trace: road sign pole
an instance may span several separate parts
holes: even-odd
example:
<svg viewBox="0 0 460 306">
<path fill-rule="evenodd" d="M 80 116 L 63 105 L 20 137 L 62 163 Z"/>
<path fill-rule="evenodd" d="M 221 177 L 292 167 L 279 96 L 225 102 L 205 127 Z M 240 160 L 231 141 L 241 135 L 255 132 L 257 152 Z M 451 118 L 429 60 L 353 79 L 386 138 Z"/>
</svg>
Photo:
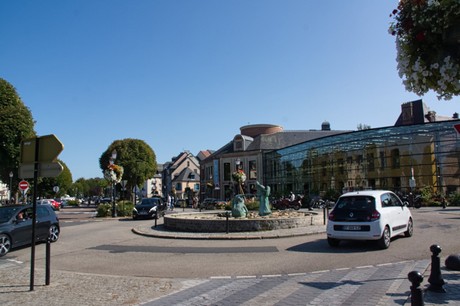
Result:
<svg viewBox="0 0 460 306">
<path fill-rule="evenodd" d="M 39 143 L 40 138 L 37 137 L 35 144 L 35 153 L 34 170 L 33 185 L 34 183 L 33 190 L 33 203 L 32 226 L 32 235 L 31 256 L 30 279 L 30 291 L 34 291 L 34 278 L 35 256 L 35 240 L 36 220 L 37 198 L 37 187 L 38 181 L 39 161 Z"/>
</svg>

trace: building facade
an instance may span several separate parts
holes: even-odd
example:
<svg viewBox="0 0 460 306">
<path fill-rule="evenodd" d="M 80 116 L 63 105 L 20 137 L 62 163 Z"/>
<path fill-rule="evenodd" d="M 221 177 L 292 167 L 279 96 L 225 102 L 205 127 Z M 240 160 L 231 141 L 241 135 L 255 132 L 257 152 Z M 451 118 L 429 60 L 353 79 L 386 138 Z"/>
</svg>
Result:
<svg viewBox="0 0 460 306">
<path fill-rule="evenodd" d="M 202 161 L 201 166 L 201 185 L 200 200 L 209 197 L 225 200 L 231 199 L 236 191 L 232 173 L 242 169 L 247 176 L 242 191 L 247 194 L 254 193 L 256 181 L 271 187 L 271 195 L 275 197 L 286 195 L 291 191 L 298 194 L 317 195 L 333 190 L 339 193 L 351 190 L 372 189 L 388 189 L 405 192 L 428 186 L 441 193 L 460 192 L 460 179 L 459 166 L 460 152 L 459 135 L 453 127 L 460 122 L 457 113 L 451 117 L 439 116 L 428 108 L 421 100 L 401 104 L 401 113 L 394 126 L 381 128 L 352 131 L 331 131 L 329 122 L 323 122 L 321 130 L 285 131 L 280 126 L 267 124 L 249 125 L 240 128 L 241 133 L 237 135 L 227 144 Z"/>
<path fill-rule="evenodd" d="M 406 192 L 429 186 L 436 192 L 447 194 L 451 192 L 460 192 L 460 135 L 453 126 L 460 123 L 457 119 L 449 121 L 438 121 L 412 125 L 406 125 L 365 130 L 327 137 L 310 141 L 264 154 L 264 181 L 274 192 L 285 193 L 292 190 L 303 194 L 316 195 L 332 190 L 343 192 L 352 190 L 373 189 L 390 189 L 396 191 Z"/>
</svg>

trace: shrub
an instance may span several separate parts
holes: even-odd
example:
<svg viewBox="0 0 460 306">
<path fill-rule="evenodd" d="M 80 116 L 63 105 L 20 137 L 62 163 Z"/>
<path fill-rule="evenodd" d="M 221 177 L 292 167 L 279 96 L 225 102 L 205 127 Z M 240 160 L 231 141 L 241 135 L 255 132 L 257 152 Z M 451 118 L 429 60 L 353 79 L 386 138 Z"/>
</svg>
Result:
<svg viewBox="0 0 460 306">
<path fill-rule="evenodd" d="M 129 201 L 121 201 L 117 203 L 116 202 L 117 210 L 117 216 L 120 217 L 125 217 L 132 216 L 133 204 Z M 97 208 L 97 212 L 96 217 L 110 217 L 112 214 L 112 204 L 110 203 L 101 203 Z"/>
<path fill-rule="evenodd" d="M 252 201 L 248 202 L 245 204 L 248 210 L 251 211 L 258 211 L 259 209 L 259 201 L 255 200 L 256 201 Z"/>
<path fill-rule="evenodd" d="M 75 200 L 69 200 L 68 202 L 67 200 L 67 205 L 72 206 L 77 206 L 79 205 L 77 201 Z"/>
<path fill-rule="evenodd" d="M 448 201 L 449 205 L 454 206 L 460 206 L 460 193 L 456 192 L 455 193 L 451 193 L 448 197 Z"/>
<path fill-rule="evenodd" d="M 112 204 L 108 203 L 101 203 L 103 204 L 99 204 L 96 211 L 97 211 L 96 217 L 106 217 L 111 216 L 112 206 Z"/>
<path fill-rule="evenodd" d="M 131 217 L 134 204 L 132 202 L 128 201 L 121 201 L 117 203 L 117 215 L 120 217 Z"/>
</svg>

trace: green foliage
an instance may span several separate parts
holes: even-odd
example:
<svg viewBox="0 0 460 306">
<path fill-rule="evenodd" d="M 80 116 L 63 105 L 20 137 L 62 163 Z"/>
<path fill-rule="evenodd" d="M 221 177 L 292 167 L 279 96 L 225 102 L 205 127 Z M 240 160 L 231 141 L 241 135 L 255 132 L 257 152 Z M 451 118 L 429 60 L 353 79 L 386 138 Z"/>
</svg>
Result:
<svg viewBox="0 0 460 306">
<path fill-rule="evenodd" d="M 460 206 L 460 193 L 454 192 L 456 193 L 451 193 L 448 197 L 448 202 L 450 206 Z"/>
<path fill-rule="evenodd" d="M 72 200 L 68 200 L 70 201 L 67 201 L 67 205 L 72 206 L 78 207 L 77 206 L 79 205 L 77 201 Z"/>
<path fill-rule="evenodd" d="M 132 216 L 132 212 L 134 205 L 132 202 L 128 201 L 121 201 L 117 203 L 117 215 L 120 217 L 130 217 Z"/>
<path fill-rule="evenodd" d="M 117 216 L 120 217 L 128 217 L 132 216 L 133 204 L 129 201 L 121 201 L 116 203 L 117 209 Z M 96 217 L 110 217 L 112 214 L 112 203 L 101 203 L 103 204 L 99 204 L 96 211 L 97 211 Z"/>
<path fill-rule="evenodd" d="M 17 93 L 15 88 L 5 80 L 0 78 L 0 161 L 0 180 L 4 182 L 9 182 L 9 174 L 11 170 L 14 174 L 13 181 L 13 193 L 18 181 L 17 177 L 18 171 L 21 143 L 22 140 L 36 136 L 34 129 L 34 121 L 30 109 L 26 107 Z"/>
<path fill-rule="evenodd" d="M 255 200 L 256 201 L 246 201 L 245 206 L 246 204 L 247 209 L 250 211 L 258 211 L 259 209 L 259 201 Z"/>
<path fill-rule="evenodd" d="M 126 186 L 127 190 L 132 190 L 134 186 L 139 186 L 146 180 L 152 177 L 156 174 L 157 168 L 156 155 L 150 146 L 142 140 L 134 139 L 115 140 L 102 154 L 99 160 L 99 164 L 102 171 L 107 169 L 113 150 L 116 150 L 117 156 L 115 163 L 124 168 L 123 179 L 126 179 L 128 182 Z"/>
<path fill-rule="evenodd" d="M 97 211 L 96 217 L 106 217 L 111 216 L 112 204 L 110 203 L 101 203 L 103 204 L 99 204 L 96 211 Z"/>
<path fill-rule="evenodd" d="M 68 190 L 72 187 L 72 176 L 66 164 L 62 160 L 58 160 L 61 164 L 63 166 L 63 170 L 59 176 L 55 177 L 44 178 L 40 178 L 38 182 L 38 196 L 45 198 L 49 198 L 60 197 L 66 194 L 68 194 Z M 59 192 L 56 194 L 53 190 L 54 185 L 59 187 Z"/>
</svg>

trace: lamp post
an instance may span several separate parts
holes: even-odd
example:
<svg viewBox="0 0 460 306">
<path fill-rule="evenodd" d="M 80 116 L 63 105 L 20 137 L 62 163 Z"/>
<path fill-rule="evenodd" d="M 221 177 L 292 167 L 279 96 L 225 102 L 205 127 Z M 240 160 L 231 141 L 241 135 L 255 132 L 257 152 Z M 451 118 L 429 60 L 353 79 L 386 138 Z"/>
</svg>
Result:
<svg viewBox="0 0 460 306">
<path fill-rule="evenodd" d="M 10 180 L 9 189 L 9 204 L 11 204 L 12 192 L 11 193 L 12 189 L 12 183 L 13 173 L 14 172 L 10 171 L 9 176 Z"/>
<path fill-rule="evenodd" d="M 115 199 L 115 182 L 116 181 L 112 180 L 112 217 L 117 217 L 117 213 Z M 117 157 L 117 151 L 114 149 L 112 152 L 111 157 L 109 161 L 110 165 L 113 165 Z"/>
</svg>

